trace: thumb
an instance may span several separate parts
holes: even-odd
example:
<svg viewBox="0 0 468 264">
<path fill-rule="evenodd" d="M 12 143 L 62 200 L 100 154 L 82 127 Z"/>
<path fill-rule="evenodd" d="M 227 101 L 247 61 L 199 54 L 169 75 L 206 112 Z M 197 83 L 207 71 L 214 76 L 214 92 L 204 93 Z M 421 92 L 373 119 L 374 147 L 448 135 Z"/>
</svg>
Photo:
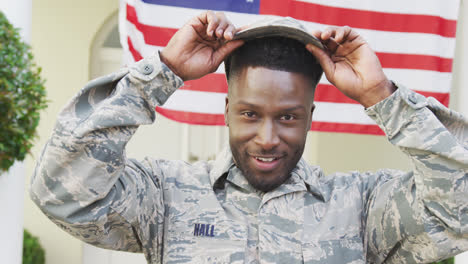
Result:
<svg viewBox="0 0 468 264">
<path fill-rule="evenodd" d="M 314 56 L 318 61 L 322 68 L 328 80 L 331 82 L 335 71 L 335 64 L 327 53 L 323 50 L 316 46 L 312 44 L 306 44 L 306 49 L 314 55 Z"/>
<path fill-rule="evenodd" d="M 221 46 L 221 47 L 214 52 L 213 57 L 213 63 L 217 65 L 221 64 L 222 61 L 231 53 L 236 49 L 243 45 L 245 41 L 241 40 L 233 40 L 235 41 L 230 41 Z"/>
</svg>

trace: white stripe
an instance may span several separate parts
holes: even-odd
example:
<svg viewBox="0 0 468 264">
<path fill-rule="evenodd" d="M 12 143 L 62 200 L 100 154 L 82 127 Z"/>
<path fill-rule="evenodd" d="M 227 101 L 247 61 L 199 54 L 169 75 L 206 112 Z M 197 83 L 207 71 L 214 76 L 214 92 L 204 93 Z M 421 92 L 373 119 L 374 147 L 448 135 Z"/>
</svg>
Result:
<svg viewBox="0 0 468 264">
<path fill-rule="evenodd" d="M 388 69 L 383 69 L 388 78 L 394 81 L 402 84 L 411 89 L 420 91 L 433 92 L 448 93 L 450 90 L 452 76 L 451 73 L 444 73 L 431 71 L 417 70 Z"/>
<path fill-rule="evenodd" d="M 170 110 L 210 114 L 224 114 L 224 107 L 226 94 L 183 90 L 178 90 L 170 97 L 163 107 Z M 375 124 L 364 112 L 364 107 L 358 104 L 331 103 L 327 102 L 315 102 L 317 107 L 314 112 L 313 121 L 365 124 Z"/>
<path fill-rule="evenodd" d="M 334 103 L 324 102 L 315 102 L 316 106 L 313 116 L 312 120 L 320 122 L 346 123 L 363 124 L 376 124 L 364 111 L 364 106 L 357 104 Z"/>
<path fill-rule="evenodd" d="M 437 56 L 447 58 L 451 58 L 454 56 L 455 42 L 455 38 L 442 37 L 442 36 L 433 34 L 417 33 L 392 32 L 388 31 L 382 31 L 356 28 L 355 30 L 362 36 L 371 47 L 371 48 L 377 52 L 408 54 L 415 54 Z M 329 26 L 327 25 L 303 21 L 304 24 L 308 29 L 323 30 Z"/>
<path fill-rule="evenodd" d="M 456 20 L 458 16 L 459 0 L 442 1 L 440 0 L 394 0 L 390 1 L 386 0 L 301 0 L 302 2 L 306 2 L 342 8 L 356 9 L 363 10 L 381 12 L 411 14 L 421 14 L 444 17 L 443 18 Z"/>
<path fill-rule="evenodd" d="M 454 54 L 455 38 L 448 38 L 433 34 L 392 32 L 363 29 L 356 29 L 363 36 L 373 49 L 379 52 L 399 53 L 408 54 L 418 54 L 438 56 L 446 58 L 452 58 Z M 200 14 L 200 10 L 185 8 L 155 5 L 138 2 L 135 8 L 138 10 L 139 22 L 146 25 L 170 28 L 180 28 L 189 19 Z M 229 19 L 236 25 L 246 25 L 258 20 L 265 16 L 230 12 L 225 12 Z M 328 25 L 304 21 L 304 25 L 309 29 L 321 30 L 325 29 Z"/>
<path fill-rule="evenodd" d="M 216 114 L 220 114 L 224 113 L 224 106 L 226 94 L 222 93 L 202 92 L 198 91 L 182 90 L 177 90 L 166 102 L 163 106 L 168 109 L 173 110 L 182 111 L 203 113 Z"/>
<path fill-rule="evenodd" d="M 448 93 L 450 90 L 452 76 L 451 73 L 444 73 L 432 71 L 420 70 L 398 69 L 394 69 L 384 68 L 383 70 L 387 77 L 387 78 L 403 85 L 411 89 L 419 91 L 431 92 Z M 324 74 L 319 83 L 322 84 L 331 84 L 326 78 Z"/>
</svg>

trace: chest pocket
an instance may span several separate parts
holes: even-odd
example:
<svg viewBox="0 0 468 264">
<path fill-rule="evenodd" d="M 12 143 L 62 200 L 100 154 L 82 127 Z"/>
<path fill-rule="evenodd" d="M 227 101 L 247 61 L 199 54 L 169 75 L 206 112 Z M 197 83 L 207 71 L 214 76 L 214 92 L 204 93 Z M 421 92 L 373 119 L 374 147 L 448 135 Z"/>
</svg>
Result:
<svg viewBox="0 0 468 264">
<path fill-rule="evenodd" d="M 166 235 L 164 250 L 164 262 L 203 263 L 244 263 L 246 246 L 246 237 L 245 230 L 231 222 L 213 221 L 209 224 L 200 220 L 196 220 L 185 223 L 176 223 L 170 226 Z"/>
<path fill-rule="evenodd" d="M 323 263 L 332 264 L 338 264 L 351 263 L 356 264 L 365 263 L 364 256 L 362 240 L 357 237 L 355 238 L 338 239 L 334 240 L 318 241 L 317 243 L 313 242 L 308 242 L 303 245 L 303 259 L 305 264 L 319 264 Z"/>
</svg>

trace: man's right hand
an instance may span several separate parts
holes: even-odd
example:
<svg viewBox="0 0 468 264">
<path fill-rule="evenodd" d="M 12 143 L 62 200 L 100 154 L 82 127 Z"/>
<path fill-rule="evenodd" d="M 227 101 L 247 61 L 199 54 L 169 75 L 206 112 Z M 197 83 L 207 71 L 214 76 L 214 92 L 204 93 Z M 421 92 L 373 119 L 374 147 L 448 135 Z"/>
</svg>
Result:
<svg viewBox="0 0 468 264">
<path fill-rule="evenodd" d="M 193 18 L 180 29 L 176 32 L 167 45 L 160 53 L 161 61 L 167 65 L 173 72 L 185 81 L 200 78 L 207 74 L 215 71 L 221 63 L 230 53 L 243 44 L 242 40 L 231 41 L 236 31 L 235 27 L 225 16 L 222 12 L 217 12 L 207 11 Z"/>
</svg>

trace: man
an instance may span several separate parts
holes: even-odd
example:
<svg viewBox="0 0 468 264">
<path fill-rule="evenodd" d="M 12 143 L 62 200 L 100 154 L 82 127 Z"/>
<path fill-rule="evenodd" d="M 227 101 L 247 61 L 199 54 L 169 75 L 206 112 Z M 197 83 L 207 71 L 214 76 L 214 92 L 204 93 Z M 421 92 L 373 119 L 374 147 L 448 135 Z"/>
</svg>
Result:
<svg viewBox="0 0 468 264">
<path fill-rule="evenodd" d="M 45 147 L 32 181 L 31 197 L 55 223 L 81 240 L 105 248 L 144 253 L 149 263 L 419 263 L 450 257 L 468 248 L 468 174 L 467 119 L 431 99 L 427 99 L 401 86 L 396 87 L 383 73 L 376 55 L 359 35 L 348 27 L 332 28 L 313 34 L 320 42 L 311 36 L 305 36 L 310 42 L 297 35 L 243 40 L 223 14 L 208 11 L 191 20 L 175 34 L 163 51 L 115 74 L 91 82 L 62 110 L 52 137 Z M 215 70 L 229 56 L 226 62 L 229 88 L 225 115 L 230 134 L 230 146 L 213 161 L 192 164 L 158 159 L 130 160 L 125 157 L 125 146 L 139 125 L 152 123 L 155 117 L 154 106 L 163 104 L 184 81 L 201 77 Z M 384 130 L 392 143 L 400 147 L 413 161 L 416 170 L 410 173 L 388 170 L 362 174 L 355 172 L 324 176 L 319 167 L 309 165 L 300 159 L 313 114 L 313 91 L 321 75 L 321 69 L 338 89 L 367 108 L 367 112 Z"/>
</svg>

